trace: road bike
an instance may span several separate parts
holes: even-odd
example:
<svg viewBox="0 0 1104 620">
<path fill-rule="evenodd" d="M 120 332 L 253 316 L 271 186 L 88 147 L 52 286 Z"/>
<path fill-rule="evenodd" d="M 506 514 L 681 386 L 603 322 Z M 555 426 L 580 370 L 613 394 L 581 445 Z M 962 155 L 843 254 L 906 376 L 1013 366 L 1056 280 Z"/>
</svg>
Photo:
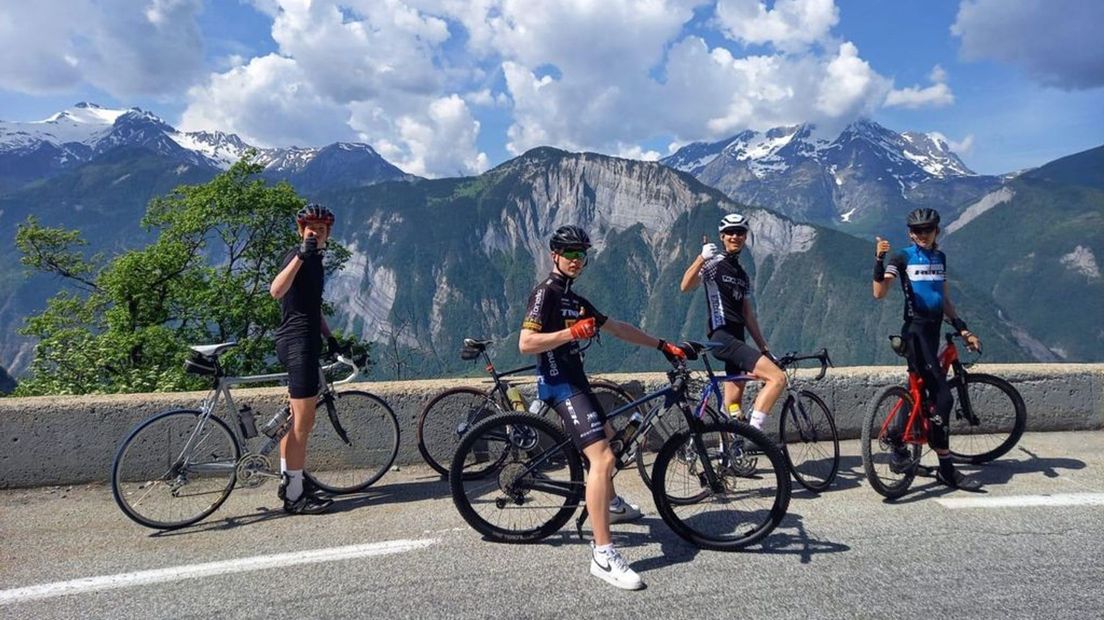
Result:
<svg viewBox="0 0 1104 620">
<path fill-rule="evenodd" d="M 535 399 L 529 404 L 507 378 L 535 370 L 535 364 L 504 371 L 497 370 L 488 352 L 488 348 L 494 341 L 465 338 L 460 353 L 460 358 L 469 361 L 482 358 L 494 385 L 485 390 L 474 387 L 459 387 L 446 390 L 430 400 L 420 413 L 416 424 L 418 449 L 426 463 L 444 477 L 448 476 L 450 463 L 458 445 L 465 433 L 478 422 L 492 415 L 514 411 L 525 411 L 547 417 L 556 424 L 560 424 L 558 415 L 540 400 Z M 610 411 L 631 401 L 631 396 L 616 383 L 602 380 L 590 380 L 590 388 L 605 411 Z"/>
<path fill-rule="evenodd" d="M 945 345 L 937 355 L 943 375 L 953 370 L 948 382 L 956 401 L 950 416 L 950 452 L 956 461 L 977 464 L 988 462 L 1006 454 L 1021 438 L 1026 424 L 1026 408 L 1020 393 L 1004 379 L 966 370 L 972 365 L 961 362 L 954 340 L 956 334 L 948 331 L 945 335 Z M 922 378 L 910 368 L 908 375 L 908 387 L 891 386 L 878 395 L 864 419 L 861 442 L 863 464 L 866 477 L 876 492 L 888 498 L 898 498 L 905 494 L 917 474 L 931 475 L 931 468 L 921 464 L 931 425 L 929 418 L 934 407 L 926 398 Z M 908 358 L 907 344 L 900 336 L 890 336 L 891 346 L 898 355 Z M 893 451 L 907 448 L 908 458 L 892 460 Z"/>
<path fill-rule="evenodd" d="M 617 471 L 633 466 L 640 440 L 662 414 L 682 416 L 687 428 L 668 437 L 654 463 L 652 495 L 659 515 L 678 536 L 705 549 L 738 550 L 760 541 L 781 522 L 788 508 L 791 488 L 783 454 L 762 432 L 742 422 L 723 419 L 706 403 L 700 412 L 693 409 L 686 396 L 691 374 L 680 360 L 667 374 L 669 384 L 608 413 L 610 419 L 628 415 L 647 404 L 647 414 L 635 416 L 609 441 L 617 459 Z M 581 506 L 583 510 L 575 524 L 580 534 L 586 516 L 584 458 L 560 428 L 544 418 L 528 413 L 505 413 L 479 422 L 462 439 L 451 464 L 449 480 L 453 501 L 467 523 L 492 542 L 534 543 L 558 531 Z M 689 342 L 688 357 L 697 357 L 709 345 Z M 751 453 L 755 455 L 752 469 L 745 468 Z"/>
<path fill-rule="evenodd" d="M 796 373 L 800 361 L 817 360 L 821 369 L 814 380 L 822 380 L 831 361 L 825 348 L 813 354 L 788 353 L 776 362 L 789 376 L 779 422 L 779 445 L 785 457 L 788 469 L 798 483 L 812 492 L 820 492 L 828 489 L 838 472 L 840 459 L 838 433 L 833 414 L 825 402 L 813 391 L 802 389 Z M 685 428 L 683 420 L 675 416 L 657 420 L 644 439 L 637 458 L 639 472 L 646 485 L 651 486 L 650 470 L 661 447 L 671 435 Z M 722 384 L 726 382 L 743 382 L 759 380 L 754 374 L 717 376 L 704 355 L 705 376 L 697 381 L 699 393 L 697 411 L 702 412 L 706 403 L 711 400 L 716 404 L 709 412 L 725 411 Z"/>
<path fill-rule="evenodd" d="M 121 443 L 113 462 L 111 483 L 114 499 L 123 512 L 138 524 L 157 529 L 173 529 L 191 525 L 209 516 L 224 502 L 236 486 L 255 487 L 281 476 L 268 457 L 292 424 L 288 406 L 258 431 L 251 407 L 237 408 L 231 393 L 232 386 L 287 381 L 287 373 L 236 377 L 226 376 L 218 356 L 237 345 L 233 342 L 214 345 L 194 346 L 184 366 L 187 372 L 211 378 L 213 387 L 197 409 L 174 409 L 156 414 L 138 424 Z M 311 436 L 311 470 L 307 473 L 321 489 L 334 495 L 361 491 L 381 478 L 395 461 L 399 443 L 399 426 L 391 407 L 377 395 L 357 390 L 336 391 L 333 387 L 352 381 L 363 362 L 338 355 L 336 361 L 321 367 L 318 413 L 324 412 L 329 424 L 316 424 Z M 347 367 L 350 373 L 340 380 L 328 381 L 327 374 Z"/>
</svg>

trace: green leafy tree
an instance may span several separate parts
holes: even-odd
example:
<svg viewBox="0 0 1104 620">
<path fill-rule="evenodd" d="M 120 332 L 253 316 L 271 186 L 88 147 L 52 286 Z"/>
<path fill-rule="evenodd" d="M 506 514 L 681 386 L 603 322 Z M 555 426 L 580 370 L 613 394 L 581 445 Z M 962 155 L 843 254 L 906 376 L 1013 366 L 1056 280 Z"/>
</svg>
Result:
<svg viewBox="0 0 1104 620">
<path fill-rule="evenodd" d="M 168 195 L 152 200 L 140 225 L 157 233 L 157 240 L 143 248 L 127 251 L 106 262 L 102 255 L 87 257 L 80 250 L 86 243 L 77 232 L 42 225 L 32 216 L 19 226 L 16 238 L 25 266 L 63 278 L 74 286 L 50 299 L 43 313 L 29 317 L 20 332 L 38 339 L 29 377 L 19 383 L 17 395 L 168 391 L 200 387 L 203 383 L 181 371 L 188 345 L 238 340 L 240 346 L 226 356 L 225 365 L 231 373 L 259 373 L 276 371 L 273 336 L 279 321 L 279 303 L 269 295 L 269 287 L 287 250 L 299 242 L 290 218 L 305 203 L 287 183 L 268 185 L 258 177 L 263 168 L 248 156 L 206 184 L 179 186 Z M 336 272 L 350 257 L 347 249 L 331 241 L 326 252 L 326 274 Z M 363 355 L 367 345 L 339 338 Z"/>
</svg>

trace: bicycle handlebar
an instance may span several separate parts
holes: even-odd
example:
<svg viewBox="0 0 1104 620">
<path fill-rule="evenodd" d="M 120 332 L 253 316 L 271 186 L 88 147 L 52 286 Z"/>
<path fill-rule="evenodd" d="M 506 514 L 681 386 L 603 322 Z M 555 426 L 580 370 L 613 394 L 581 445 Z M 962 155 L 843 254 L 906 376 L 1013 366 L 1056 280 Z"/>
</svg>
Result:
<svg viewBox="0 0 1104 620">
<path fill-rule="evenodd" d="M 336 361 L 321 367 L 324 372 L 332 371 L 336 369 L 340 366 L 347 366 L 353 370 L 348 376 L 342 379 L 333 381 L 332 385 L 339 385 L 351 382 L 356 376 L 360 374 L 360 369 L 353 359 L 339 353 L 336 358 Z"/>
<path fill-rule="evenodd" d="M 779 360 L 779 366 L 784 369 L 794 365 L 798 362 L 806 360 L 817 360 L 820 364 L 820 371 L 814 380 L 821 380 L 825 375 L 828 366 L 834 366 L 825 347 L 819 351 L 811 354 L 799 354 L 795 352 L 788 353 Z"/>
</svg>

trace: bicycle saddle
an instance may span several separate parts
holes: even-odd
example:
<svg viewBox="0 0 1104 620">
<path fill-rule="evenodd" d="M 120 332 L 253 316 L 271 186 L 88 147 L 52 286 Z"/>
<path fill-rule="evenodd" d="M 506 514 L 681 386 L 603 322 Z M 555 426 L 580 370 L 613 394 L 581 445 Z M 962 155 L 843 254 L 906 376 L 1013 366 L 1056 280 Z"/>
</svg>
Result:
<svg viewBox="0 0 1104 620">
<path fill-rule="evenodd" d="M 464 346 L 475 349 L 479 351 L 484 351 L 488 345 L 494 344 L 492 340 L 481 340 L 470 338 L 465 338 L 463 341 Z"/>
<path fill-rule="evenodd" d="M 724 346 L 724 344 L 719 342 L 711 341 L 700 342 L 696 341 L 688 341 L 684 344 L 689 344 L 696 356 L 700 355 L 704 351 L 714 351 Z"/>
<path fill-rule="evenodd" d="M 229 342 L 211 345 L 197 345 L 189 347 L 192 350 L 206 357 L 216 357 L 225 351 L 238 345 L 237 341 L 231 341 Z"/>
</svg>

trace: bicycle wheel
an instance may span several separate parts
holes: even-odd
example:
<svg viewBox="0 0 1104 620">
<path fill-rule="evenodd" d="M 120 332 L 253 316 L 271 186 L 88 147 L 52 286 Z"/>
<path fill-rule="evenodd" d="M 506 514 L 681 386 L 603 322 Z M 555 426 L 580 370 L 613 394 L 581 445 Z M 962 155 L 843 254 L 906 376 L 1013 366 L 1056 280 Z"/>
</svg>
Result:
<svg viewBox="0 0 1104 620">
<path fill-rule="evenodd" d="M 921 456 L 921 446 L 914 444 L 906 444 L 909 460 L 894 466 L 890 462 L 895 446 L 901 446 L 892 435 L 893 426 L 903 426 L 912 409 L 913 401 L 908 391 L 901 387 L 895 386 L 886 389 L 876 399 L 864 419 L 861 438 L 861 446 L 864 469 L 867 479 L 876 492 L 890 499 L 898 498 L 906 493 L 914 478 Z"/>
<path fill-rule="evenodd" d="M 1007 453 L 1020 440 L 1026 425 L 1026 408 L 1021 395 L 1006 381 L 1000 378 L 983 374 L 970 374 L 965 376 L 965 389 L 959 386 L 954 410 L 951 416 L 950 427 L 952 455 L 959 461 L 977 464 L 991 461 Z"/>
<path fill-rule="evenodd" d="M 488 393 L 469 387 L 461 387 L 444 391 L 429 402 L 420 414 L 417 427 L 418 449 L 426 463 L 446 478 L 449 474 L 448 467 L 464 433 L 478 422 L 492 415 L 506 412 L 493 398 L 494 392 Z"/>
<path fill-rule="evenodd" d="M 832 415 L 826 404 L 813 392 L 802 390 L 797 393 L 797 399 L 792 395 L 788 397 L 783 407 L 779 433 L 781 448 L 794 479 L 805 488 L 814 492 L 820 492 L 828 488 L 838 472 L 840 457 L 837 429 Z"/>
<path fill-rule="evenodd" d="M 396 417 L 387 403 L 376 395 L 360 391 L 333 392 L 334 415 L 350 441 L 342 439 L 331 421 L 324 398 L 319 402 L 314 428 L 310 437 L 309 474 L 323 490 L 336 494 L 352 493 L 365 489 L 383 476 L 394 462 L 398 452 L 400 432 Z"/>
<path fill-rule="evenodd" d="M 222 419 L 212 415 L 200 426 L 204 414 L 195 410 L 172 410 L 155 415 L 139 424 L 122 443 L 114 459 L 111 482 L 114 499 L 126 516 L 144 526 L 157 529 L 175 529 L 196 523 L 216 510 L 230 494 L 236 481 L 236 467 L 241 452 L 236 438 Z M 194 435 L 190 448 L 185 454 L 185 446 Z"/>
<path fill-rule="evenodd" d="M 584 495 L 583 469 L 579 454 L 561 430 L 543 418 L 526 413 L 508 413 L 484 420 L 471 429 L 462 439 L 450 467 L 450 488 L 454 503 L 465 521 L 488 539 L 495 542 L 526 543 L 538 541 L 558 531 L 572 517 Z"/>
<path fill-rule="evenodd" d="M 670 438 L 677 434 L 689 430 L 685 417 L 676 409 L 671 408 L 662 412 L 653 420 L 648 429 L 641 437 L 637 446 L 636 464 L 639 475 L 649 490 L 652 490 L 652 473 L 655 462 L 662 448 Z"/>
<path fill-rule="evenodd" d="M 781 451 L 760 431 L 744 423 L 730 422 L 703 424 L 698 431 L 686 430 L 671 437 L 658 455 L 653 472 L 653 499 L 661 517 L 677 535 L 701 548 L 724 551 L 738 550 L 753 544 L 765 537 L 781 522 L 787 512 L 791 491 L 790 480 Z M 712 469 L 717 480 L 716 487 L 709 484 L 706 468 Z"/>
</svg>

